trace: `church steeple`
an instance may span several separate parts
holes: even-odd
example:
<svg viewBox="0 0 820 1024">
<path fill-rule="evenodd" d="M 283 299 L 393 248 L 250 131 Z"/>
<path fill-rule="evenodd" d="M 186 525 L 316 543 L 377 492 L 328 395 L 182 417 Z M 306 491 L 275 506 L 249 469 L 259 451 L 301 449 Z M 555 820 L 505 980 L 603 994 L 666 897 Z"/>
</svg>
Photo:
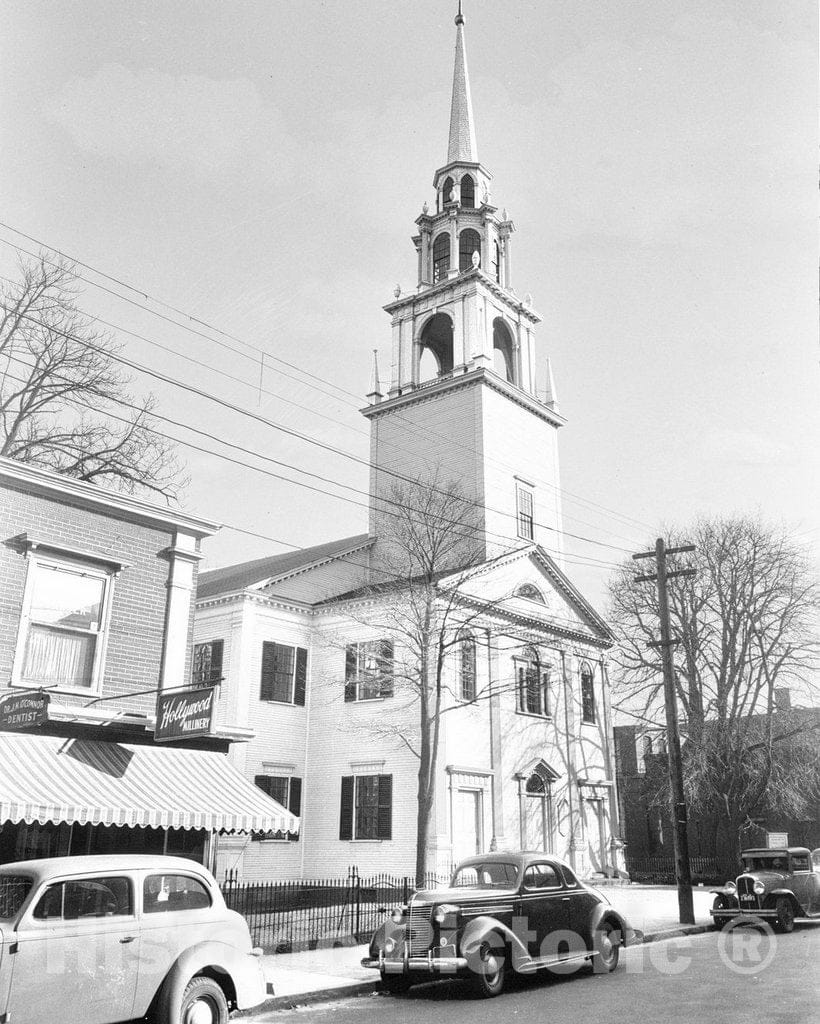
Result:
<svg viewBox="0 0 820 1024">
<path fill-rule="evenodd" d="M 447 164 L 461 162 L 477 163 L 478 159 L 464 37 L 464 19 L 459 1 L 459 7 L 455 22 L 457 28 L 448 151 Z"/>
</svg>

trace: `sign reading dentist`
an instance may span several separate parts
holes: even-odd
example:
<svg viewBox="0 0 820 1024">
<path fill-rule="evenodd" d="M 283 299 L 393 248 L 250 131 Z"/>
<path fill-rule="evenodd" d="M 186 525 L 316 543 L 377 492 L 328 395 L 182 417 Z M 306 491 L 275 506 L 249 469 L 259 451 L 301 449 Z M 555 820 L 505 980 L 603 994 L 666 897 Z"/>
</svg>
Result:
<svg viewBox="0 0 820 1024">
<path fill-rule="evenodd" d="M 215 688 L 210 687 L 180 692 L 158 693 L 156 709 L 155 742 L 162 742 L 210 735 L 215 699 Z"/>
</svg>

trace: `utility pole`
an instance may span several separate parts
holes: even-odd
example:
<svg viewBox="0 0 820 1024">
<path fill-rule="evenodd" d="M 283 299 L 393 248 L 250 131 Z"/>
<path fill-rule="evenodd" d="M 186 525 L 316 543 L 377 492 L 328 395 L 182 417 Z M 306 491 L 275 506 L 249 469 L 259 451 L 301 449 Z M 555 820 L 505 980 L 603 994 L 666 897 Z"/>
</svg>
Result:
<svg viewBox="0 0 820 1024">
<path fill-rule="evenodd" d="M 656 558 L 656 573 L 634 577 L 636 582 L 652 581 L 657 583 L 660 619 L 661 639 L 648 645 L 661 649 L 664 682 L 669 780 L 673 815 L 673 836 L 680 923 L 694 924 L 694 915 L 687 828 L 687 813 L 684 789 L 678 720 L 674 665 L 671 648 L 681 641 L 671 636 L 667 582 L 672 577 L 696 575 L 694 569 L 667 570 L 666 559 L 668 555 L 695 551 L 694 544 L 667 549 L 662 538 L 658 538 L 654 551 L 633 555 L 634 560 Z"/>
</svg>

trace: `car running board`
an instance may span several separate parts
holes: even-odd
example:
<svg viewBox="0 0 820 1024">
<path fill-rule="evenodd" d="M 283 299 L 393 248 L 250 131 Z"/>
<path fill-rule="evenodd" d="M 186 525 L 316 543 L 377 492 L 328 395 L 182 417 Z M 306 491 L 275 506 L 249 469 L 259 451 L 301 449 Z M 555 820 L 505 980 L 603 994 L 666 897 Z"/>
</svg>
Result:
<svg viewBox="0 0 820 1024">
<path fill-rule="evenodd" d="M 539 958 L 526 960 L 520 965 L 516 967 L 516 971 L 523 974 L 534 973 L 539 970 L 551 967 L 563 965 L 576 962 L 589 960 L 598 955 L 598 951 L 585 951 L 585 952 L 566 957 L 554 958 Z"/>
</svg>

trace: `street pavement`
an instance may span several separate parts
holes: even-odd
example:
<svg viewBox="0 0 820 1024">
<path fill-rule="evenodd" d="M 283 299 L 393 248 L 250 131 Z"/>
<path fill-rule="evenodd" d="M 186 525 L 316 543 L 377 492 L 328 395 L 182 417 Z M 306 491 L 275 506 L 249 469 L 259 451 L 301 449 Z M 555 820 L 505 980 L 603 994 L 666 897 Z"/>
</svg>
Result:
<svg viewBox="0 0 820 1024">
<path fill-rule="evenodd" d="M 611 975 L 596 975 L 583 968 L 570 977 L 541 974 L 534 977 L 513 977 L 501 996 L 492 1000 L 475 1000 L 463 981 L 446 981 L 414 988 L 408 995 L 399 997 L 375 993 L 342 1000 L 253 1014 L 254 1022 L 309 1024 L 438 1024 L 495 1024 L 515 1020 L 556 1024 L 574 1024 L 587 1020 L 648 1021 L 659 1024 L 815 1024 L 820 1018 L 820 922 L 799 923 L 791 935 L 768 935 L 753 928 L 685 935 L 624 950 L 619 968 Z"/>
</svg>

